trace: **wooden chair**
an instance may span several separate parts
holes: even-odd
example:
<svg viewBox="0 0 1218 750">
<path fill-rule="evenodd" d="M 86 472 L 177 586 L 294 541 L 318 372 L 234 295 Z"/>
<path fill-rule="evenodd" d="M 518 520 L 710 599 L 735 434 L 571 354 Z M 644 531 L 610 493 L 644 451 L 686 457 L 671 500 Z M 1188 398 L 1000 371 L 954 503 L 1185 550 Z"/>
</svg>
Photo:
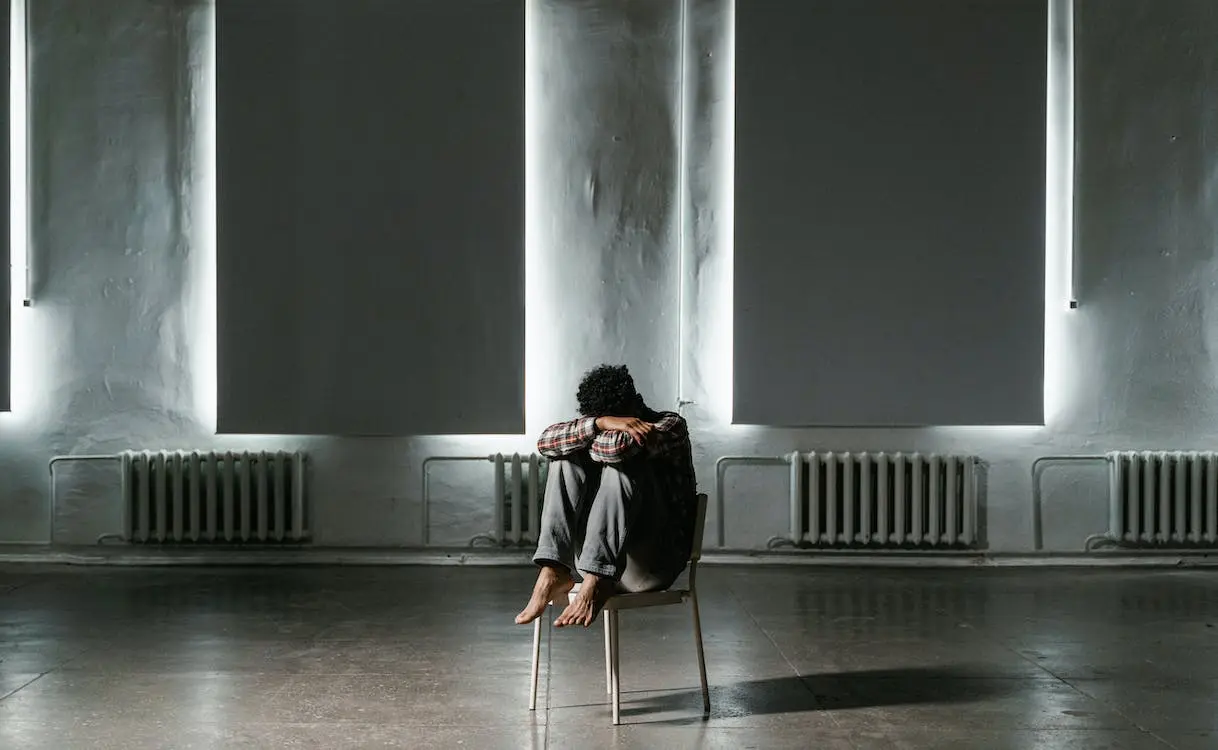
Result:
<svg viewBox="0 0 1218 750">
<path fill-rule="evenodd" d="M 698 494 L 693 543 L 688 568 L 687 588 L 672 588 L 662 591 L 613 595 L 607 602 L 602 612 L 605 625 L 605 652 L 607 693 L 611 696 L 613 725 L 620 723 L 619 615 L 624 610 L 683 604 L 687 602 L 691 605 L 694 637 L 696 643 L 702 693 L 704 714 L 710 713 L 710 700 L 696 589 L 697 566 L 700 559 L 708 500 L 707 495 Z M 533 648 L 529 710 L 536 710 L 539 673 L 541 630 L 541 619 L 548 617 L 544 615 L 534 621 Z M 579 589 L 578 585 L 569 593 L 569 600 L 573 600 Z"/>
</svg>

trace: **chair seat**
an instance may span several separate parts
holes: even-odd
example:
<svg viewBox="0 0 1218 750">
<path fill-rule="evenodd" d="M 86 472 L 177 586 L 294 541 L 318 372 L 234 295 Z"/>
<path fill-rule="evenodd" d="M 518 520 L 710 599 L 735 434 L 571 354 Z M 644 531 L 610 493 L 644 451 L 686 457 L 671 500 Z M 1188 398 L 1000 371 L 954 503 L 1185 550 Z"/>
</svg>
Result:
<svg viewBox="0 0 1218 750">
<path fill-rule="evenodd" d="M 689 596 L 689 591 L 685 589 L 668 589 L 663 591 L 615 594 L 606 602 L 604 609 L 609 610 L 619 610 L 679 604 L 686 600 Z M 580 584 L 576 585 L 568 594 L 568 601 L 572 603 L 579 592 Z"/>
</svg>

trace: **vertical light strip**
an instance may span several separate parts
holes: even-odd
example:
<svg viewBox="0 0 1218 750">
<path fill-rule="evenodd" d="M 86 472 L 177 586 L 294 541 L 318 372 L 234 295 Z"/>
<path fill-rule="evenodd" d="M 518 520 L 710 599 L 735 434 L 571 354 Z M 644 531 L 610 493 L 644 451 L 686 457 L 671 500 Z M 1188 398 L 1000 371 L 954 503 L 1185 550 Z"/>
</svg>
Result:
<svg viewBox="0 0 1218 750">
<path fill-rule="evenodd" d="M 542 82 L 539 77 L 537 44 L 544 38 L 537 30 L 540 0 L 525 0 L 525 285 L 526 289 L 525 302 L 525 419 L 527 434 L 537 434 L 553 416 L 556 402 L 555 387 L 555 368 L 552 357 L 555 350 L 554 323 L 556 312 L 550 266 L 539 244 L 539 227 L 544 219 L 539 204 L 539 130 L 544 126 L 539 114 Z"/>
<path fill-rule="evenodd" d="M 688 321 L 694 313 L 689 307 L 692 296 L 687 289 L 692 280 L 687 277 L 692 266 L 687 256 L 690 250 L 688 218 L 688 204 L 690 200 L 687 169 L 689 137 L 688 130 L 689 86 L 690 12 L 689 7 L 692 0 L 679 0 L 678 88 L 677 157 L 677 173 L 676 186 L 677 200 L 678 280 L 678 307 L 676 408 L 679 412 L 688 402 L 686 379 L 686 359 L 691 351 L 687 339 Z"/>
<path fill-rule="evenodd" d="M 27 88 L 28 70 L 27 47 L 27 0 L 11 0 L 10 11 L 10 212 L 11 294 L 15 315 L 21 307 L 30 305 L 29 282 L 29 224 L 28 201 L 28 95 Z"/>
<path fill-rule="evenodd" d="M 1059 276 L 1058 300 L 1062 306 L 1071 309 L 1077 306 L 1074 290 L 1073 214 L 1074 210 L 1074 61 L 1073 0 L 1049 0 L 1048 118 L 1047 127 L 1047 170 L 1046 243 L 1054 251 L 1049 263 Z"/>
<path fill-rule="evenodd" d="M 1063 69 L 1058 80 L 1065 89 L 1065 110 L 1063 126 L 1063 209 L 1064 213 L 1062 235 L 1065 282 L 1069 309 L 1078 307 L 1075 285 L 1076 248 L 1074 242 L 1075 172 L 1075 87 L 1074 0 L 1057 0 L 1064 8 L 1059 34 L 1062 40 L 1063 50 L 1062 55 Z"/>
<path fill-rule="evenodd" d="M 192 311 L 196 339 L 192 351 L 192 377 L 196 417 L 205 430 L 212 433 L 216 432 L 218 416 L 217 225 L 216 203 L 217 187 L 217 18 L 215 1 L 207 3 L 202 12 L 202 26 L 198 35 L 198 59 L 192 59 L 193 85 L 197 93 L 197 107 L 195 141 L 196 182 L 193 189 L 193 214 L 195 218 L 193 238 L 194 280 Z"/>
<path fill-rule="evenodd" d="M 1074 110 L 1074 0 L 1048 0 L 1048 59 L 1046 151 L 1045 332 L 1044 408 L 1046 424 L 1060 413 L 1066 398 L 1066 327 L 1071 309 L 1077 306 L 1074 293 Z"/>
<path fill-rule="evenodd" d="M 735 127 L 736 1 L 729 0 L 726 10 L 726 28 L 721 67 L 718 72 L 722 76 L 716 114 L 716 135 L 724 144 L 718 186 L 717 272 L 713 280 L 717 287 L 712 295 L 713 305 L 701 307 L 700 314 L 707 316 L 701 328 L 707 347 L 708 360 L 701 374 L 717 420 L 729 424 L 733 421 L 734 399 L 733 393 L 734 279 L 734 194 Z"/>
<path fill-rule="evenodd" d="M 10 378 L 10 411 L 4 415 L 5 422 L 24 423 L 40 412 L 40 399 L 48 388 L 45 363 L 52 343 L 36 326 L 44 312 L 31 309 L 30 274 L 29 152 L 28 49 L 28 0 L 10 0 L 10 176 Z"/>
</svg>

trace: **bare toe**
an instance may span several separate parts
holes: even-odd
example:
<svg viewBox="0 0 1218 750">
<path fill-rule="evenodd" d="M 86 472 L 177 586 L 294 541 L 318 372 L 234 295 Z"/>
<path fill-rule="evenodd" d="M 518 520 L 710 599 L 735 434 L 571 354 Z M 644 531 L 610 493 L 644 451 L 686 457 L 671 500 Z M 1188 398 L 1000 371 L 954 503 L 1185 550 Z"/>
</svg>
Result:
<svg viewBox="0 0 1218 750">
<path fill-rule="evenodd" d="M 543 614 L 548 603 L 548 600 L 539 600 L 535 595 L 526 606 L 515 618 L 515 623 L 521 625 L 530 623 Z"/>
<path fill-rule="evenodd" d="M 521 625 L 531 623 L 543 614 L 551 601 L 561 600 L 572 587 L 573 583 L 565 570 L 560 573 L 557 569 L 546 567 L 540 572 L 532 595 L 528 604 L 515 618 L 515 623 Z"/>
<path fill-rule="evenodd" d="M 591 585 L 585 585 L 555 621 L 555 626 L 560 628 L 575 625 L 583 625 L 586 629 L 594 623 L 608 598 L 606 592 L 612 587 L 598 583 Z"/>
</svg>

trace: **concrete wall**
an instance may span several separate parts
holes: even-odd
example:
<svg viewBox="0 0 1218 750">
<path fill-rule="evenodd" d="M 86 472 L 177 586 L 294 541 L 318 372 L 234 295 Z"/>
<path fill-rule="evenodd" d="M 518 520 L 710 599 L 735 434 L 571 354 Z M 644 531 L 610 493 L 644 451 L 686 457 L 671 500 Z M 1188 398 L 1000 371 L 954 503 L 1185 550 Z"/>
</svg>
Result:
<svg viewBox="0 0 1218 750">
<path fill-rule="evenodd" d="M 625 360 L 657 406 L 687 400 L 703 486 L 712 489 L 714 459 L 723 454 L 778 454 L 798 449 L 968 451 L 986 458 L 985 539 L 994 552 L 1031 548 L 1029 464 L 1039 455 L 1127 448 L 1213 448 L 1218 401 L 1214 374 L 1218 337 L 1214 186 L 1218 20 L 1208 0 L 1080 0 L 1078 10 L 1077 286 L 1081 309 L 1069 312 L 1057 298 L 1047 308 L 1050 424 L 1044 428 L 877 430 L 777 430 L 726 425 L 730 375 L 730 0 L 689 0 L 684 18 L 679 0 L 535 0 L 531 68 L 541 72 L 530 106 L 534 142 L 530 290 L 530 331 L 528 371 L 531 425 L 566 416 L 579 372 L 602 360 Z M 318 544 L 395 546 L 417 544 L 421 461 L 427 456 L 531 449 L 531 437 L 360 439 L 214 437 L 214 363 L 211 224 L 211 15 L 204 1 L 165 0 L 31 0 L 31 228 L 34 307 L 15 310 L 14 413 L 0 418 L 0 541 L 36 543 L 47 539 L 49 505 L 46 462 L 55 453 L 107 453 L 128 448 L 299 447 L 311 452 Z M 1106 523 L 1103 468 L 1052 470 L 1046 477 L 1045 542 L 1048 549 L 1074 549 Z M 757 547 L 786 526 L 785 473 L 771 468 L 732 473 L 726 514 L 729 547 Z M 66 467 L 56 528 L 59 543 L 84 543 L 118 525 L 117 481 L 110 467 Z M 432 541 L 458 543 L 489 527 L 489 467 L 438 470 Z M 683 59 L 689 86 L 679 86 Z"/>
</svg>

